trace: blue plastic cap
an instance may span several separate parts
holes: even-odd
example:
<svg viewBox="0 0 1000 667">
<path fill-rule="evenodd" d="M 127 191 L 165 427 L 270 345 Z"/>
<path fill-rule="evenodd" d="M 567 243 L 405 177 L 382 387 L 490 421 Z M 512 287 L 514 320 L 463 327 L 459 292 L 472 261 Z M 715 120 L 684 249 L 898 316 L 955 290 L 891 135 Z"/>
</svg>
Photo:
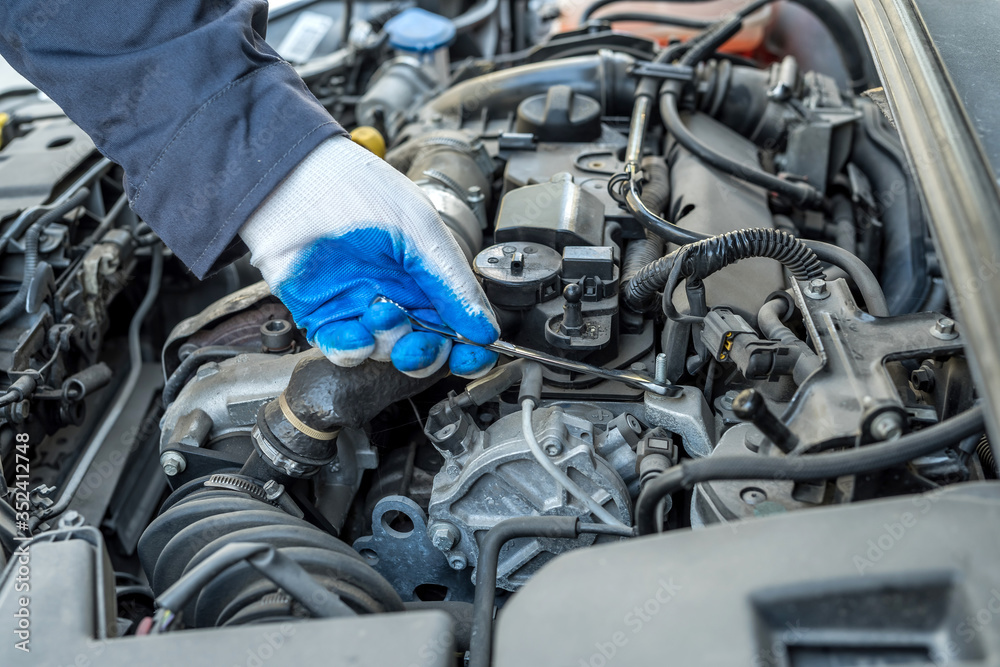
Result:
<svg viewBox="0 0 1000 667">
<path fill-rule="evenodd" d="M 430 52 L 449 45 L 454 38 L 456 33 L 455 27 L 449 19 L 419 8 L 408 8 L 390 20 L 385 24 L 385 29 L 388 34 L 391 47 L 398 50 L 422 53 Z"/>
</svg>

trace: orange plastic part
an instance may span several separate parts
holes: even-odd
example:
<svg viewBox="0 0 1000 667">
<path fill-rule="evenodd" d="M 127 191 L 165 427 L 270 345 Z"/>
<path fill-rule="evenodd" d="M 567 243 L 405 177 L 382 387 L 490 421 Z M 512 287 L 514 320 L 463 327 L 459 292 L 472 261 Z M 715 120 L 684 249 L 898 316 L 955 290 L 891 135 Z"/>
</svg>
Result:
<svg viewBox="0 0 1000 667">
<path fill-rule="evenodd" d="M 624 12 L 638 12 L 705 20 L 717 20 L 745 6 L 747 0 L 713 0 L 709 2 L 689 3 L 667 2 L 652 0 L 624 0 L 603 7 L 595 12 L 591 19 Z M 765 30 L 772 16 L 771 8 L 766 6 L 745 20 L 743 29 L 723 46 L 722 50 L 731 53 L 751 53 L 758 49 L 764 40 Z M 686 40 L 698 31 L 666 25 L 643 22 L 623 21 L 612 24 L 613 30 L 656 40 L 662 46 L 674 39 Z M 553 24 L 553 34 L 579 28 L 581 14 L 593 0 L 559 0 L 560 16 Z"/>
</svg>

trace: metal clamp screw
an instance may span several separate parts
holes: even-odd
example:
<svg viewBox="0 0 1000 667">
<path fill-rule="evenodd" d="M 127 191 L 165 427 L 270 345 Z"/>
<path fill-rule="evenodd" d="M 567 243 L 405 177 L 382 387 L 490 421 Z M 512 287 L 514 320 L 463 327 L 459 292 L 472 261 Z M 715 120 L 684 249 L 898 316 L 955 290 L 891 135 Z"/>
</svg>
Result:
<svg viewBox="0 0 1000 667">
<path fill-rule="evenodd" d="M 180 452 L 174 451 L 167 451 L 162 454 L 160 458 L 160 464 L 165 474 L 169 477 L 173 477 L 183 472 L 186 468 L 186 459 Z"/>
<path fill-rule="evenodd" d="M 284 486 L 274 480 L 268 480 L 263 486 L 264 493 L 267 500 L 273 502 L 281 497 L 285 490 Z"/>
</svg>

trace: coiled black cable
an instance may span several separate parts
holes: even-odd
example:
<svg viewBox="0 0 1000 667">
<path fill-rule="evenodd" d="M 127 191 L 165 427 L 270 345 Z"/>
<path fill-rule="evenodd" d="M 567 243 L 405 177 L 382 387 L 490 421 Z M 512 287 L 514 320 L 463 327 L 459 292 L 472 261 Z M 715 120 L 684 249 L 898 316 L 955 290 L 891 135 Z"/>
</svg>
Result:
<svg viewBox="0 0 1000 667">
<path fill-rule="evenodd" d="M 987 477 L 995 479 L 1000 475 L 1000 468 L 998 468 L 990 443 L 988 436 L 983 435 L 976 446 L 976 452 Z"/>
<path fill-rule="evenodd" d="M 883 470 L 953 446 L 965 438 L 981 432 L 984 428 L 984 414 L 981 406 L 976 406 L 954 417 L 889 442 L 833 453 L 783 457 L 753 456 L 719 456 L 687 461 L 671 468 L 649 481 L 640 493 L 636 506 L 636 525 L 640 535 L 657 532 L 660 522 L 656 509 L 662 499 L 682 489 L 689 489 L 700 483 L 716 480 L 757 480 L 778 479 L 799 482 L 816 481 Z"/>
<path fill-rule="evenodd" d="M 621 284 L 627 284 L 636 273 L 649 264 L 662 257 L 664 250 L 664 242 L 661 236 L 646 228 L 644 238 L 631 241 L 627 246 L 623 255 L 621 275 Z M 642 169 L 647 179 L 641 195 L 643 202 L 647 209 L 659 212 L 665 209 L 669 201 L 670 190 L 668 169 L 665 160 L 661 157 L 646 157 L 642 163 Z"/>
<path fill-rule="evenodd" d="M 622 298 L 627 307 L 636 312 L 647 312 L 652 306 L 659 291 L 665 289 L 670 294 L 681 280 L 700 280 L 740 260 L 755 257 L 771 258 L 783 264 L 797 280 L 804 281 L 824 277 L 823 268 L 815 253 L 799 239 L 781 230 L 762 228 L 740 230 L 703 239 L 684 246 L 639 270 L 622 290 Z"/>
</svg>

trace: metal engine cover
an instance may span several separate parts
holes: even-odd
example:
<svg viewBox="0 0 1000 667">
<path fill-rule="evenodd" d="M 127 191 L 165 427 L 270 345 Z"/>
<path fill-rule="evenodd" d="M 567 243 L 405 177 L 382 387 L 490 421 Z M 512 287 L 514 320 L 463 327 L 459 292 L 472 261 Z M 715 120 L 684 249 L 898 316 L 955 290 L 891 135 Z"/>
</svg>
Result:
<svg viewBox="0 0 1000 667">
<path fill-rule="evenodd" d="M 486 430 L 476 433 L 463 453 L 446 457 L 445 465 L 435 477 L 429 507 L 428 531 L 436 546 L 448 556 L 450 562 L 475 564 L 478 557 L 478 538 L 497 523 L 511 517 L 535 515 L 587 516 L 589 512 L 580 501 L 573 497 L 536 462 L 522 434 L 521 415 L 519 411 L 500 419 Z M 625 482 L 607 461 L 595 453 L 595 428 L 593 422 L 564 412 L 560 406 L 537 409 L 533 415 L 535 435 L 542 448 L 571 479 L 628 526 L 631 521 L 630 497 Z M 497 587 L 515 591 L 539 568 L 557 554 L 595 543 L 595 535 L 586 535 L 574 541 L 542 538 L 523 538 L 508 543 L 500 553 Z M 453 536 L 443 543 L 434 535 Z"/>
</svg>

